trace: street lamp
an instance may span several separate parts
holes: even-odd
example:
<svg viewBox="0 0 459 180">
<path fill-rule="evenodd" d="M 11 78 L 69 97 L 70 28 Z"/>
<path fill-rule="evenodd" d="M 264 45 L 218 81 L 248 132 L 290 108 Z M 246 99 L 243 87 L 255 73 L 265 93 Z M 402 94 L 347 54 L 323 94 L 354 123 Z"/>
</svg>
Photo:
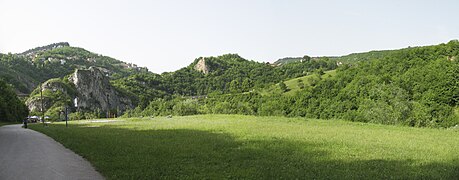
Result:
<svg viewBox="0 0 459 180">
<path fill-rule="evenodd" d="M 110 107 L 109 98 L 109 94 L 106 95 L 107 99 L 107 118 L 110 118 Z"/>
<path fill-rule="evenodd" d="M 74 102 L 74 106 L 76 110 L 77 113 L 79 113 L 78 108 L 78 97 L 75 97 Z"/>
<path fill-rule="evenodd" d="M 65 106 L 65 115 L 66 127 L 68 127 L 68 106 Z"/>
<path fill-rule="evenodd" d="M 40 92 L 41 106 L 42 118 L 42 122 L 43 126 L 45 126 L 44 119 L 44 109 L 43 94 L 43 89 L 42 87 L 43 83 L 41 83 L 40 86 Z"/>
</svg>

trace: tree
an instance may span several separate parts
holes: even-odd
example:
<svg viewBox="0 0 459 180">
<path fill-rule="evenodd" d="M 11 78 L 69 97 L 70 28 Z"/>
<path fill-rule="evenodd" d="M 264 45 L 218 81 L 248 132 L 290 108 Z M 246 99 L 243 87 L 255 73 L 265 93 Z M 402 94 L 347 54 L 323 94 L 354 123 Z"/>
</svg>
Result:
<svg viewBox="0 0 459 180">
<path fill-rule="evenodd" d="M 300 89 L 304 89 L 305 87 L 304 83 L 302 79 L 298 79 L 298 83 L 297 81 L 298 86 Z"/>
<path fill-rule="evenodd" d="M 250 91 L 251 86 L 252 88 L 252 83 L 250 79 L 249 78 L 245 78 L 243 82 L 242 83 L 242 87 L 241 87 L 244 92 Z"/>
<path fill-rule="evenodd" d="M 8 121 L 12 122 L 16 121 L 16 122 L 20 121 L 28 115 L 28 110 L 24 103 L 17 97 L 11 85 L 8 84 L 4 81 L 0 79 L 0 121 Z"/>
<path fill-rule="evenodd" d="M 280 88 L 282 92 L 287 92 L 288 90 L 288 88 L 284 82 L 280 82 L 279 85 Z"/>
<path fill-rule="evenodd" d="M 304 62 L 310 62 L 311 61 L 311 57 L 307 55 L 304 55 L 303 58 Z"/>
<path fill-rule="evenodd" d="M 318 74 L 316 73 L 312 75 L 308 78 L 308 82 L 310 86 L 314 86 L 318 84 L 317 83 L 321 80 L 321 76 Z"/>
<path fill-rule="evenodd" d="M 230 91 L 231 93 L 235 93 L 240 92 L 240 90 L 239 81 L 237 80 L 232 80 L 230 84 Z"/>
</svg>

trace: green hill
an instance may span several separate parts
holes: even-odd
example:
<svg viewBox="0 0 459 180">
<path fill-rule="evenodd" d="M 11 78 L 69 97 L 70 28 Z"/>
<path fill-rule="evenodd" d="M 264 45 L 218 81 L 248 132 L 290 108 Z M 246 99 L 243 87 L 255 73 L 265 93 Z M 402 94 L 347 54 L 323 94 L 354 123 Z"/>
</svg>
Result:
<svg viewBox="0 0 459 180">
<path fill-rule="evenodd" d="M 359 53 L 353 53 L 348 55 L 336 57 L 330 57 L 330 59 L 332 59 L 338 62 L 349 64 L 350 63 L 354 63 L 362 61 L 366 61 L 370 60 L 381 59 L 385 57 L 389 56 L 393 53 L 400 51 L 401 50 L 383 50 L 379 51 L 374 51 Z"/>
<path fill-rule="evenodd" d="M 178 98 L 162 101 L 156 101 L 147 107 L 141 114 L 146 115 L 156 115 L 173 114 L 182 115 L 215 113 L 272 116 L 304 117 L 326 119 L 345 119 L 354 121 L 422 127 L 450 127 L 459 124 L 458 108 L 459 104 L 459 64 L 457 59 L 459 54 L 459 41 L 453 40 L 446 44 L 431 46 L 409 48 L 391 51 L 366 53 L 367 60 L 358 61 L 353 58 L 351 64 L 344 63 L 335 70 L 322 75 L 321 68 L 311 71 L 304 67 L 304 73 L 316 72 L 306 76 L 295 76 L 287 78 L 283 74 L 297 74 L 290 70 L 300 69 L 310 62 L 292 62 L 275 68 L 282 82 L 248 91 L 231 91 L 224 95 L 212 94 L 207 98 L 191 100 L 184 98 Z M 329 58 L 323 58 L 323 62 L 335 62 Z M 311 62 L 320 62 L 311 58 Z M 362 53 L 354 55 L 363 57 Z M 304 88 L 300 87 L 303 82 Z"/>
<path fill-rule="evenodd" d="M 247 60 L 236 54 L 228 54 L 216 57 L 197 58 L 191 65 L 187 67 L 171 73 L 163 75 L 166 84 L 173 94 L 196 95 L 203 95 L 215 92 L 219 93 L 240 92 L 244 92 L 253 88 L 262 87 L 280 80 L 281 78 L 272 66 L 262 63 Z M 196 65 L 202 58 L 204 67 L 208 69 L 208 73 L 200 72 L 200 69 Z"/>
<path fill-rule="evenodd" d="M 87 68 L 94 65 L 100 68 L 110 79 L 117 92 L 129 97 L 137 108 L 129 112 L 127 116 L 140 116 L 176 114 L 181 115 L 217 113 L 231 114 L 268 115 L 330 119 L 346 119 L 354 121 L 426 127 L 448 127 L 459 124 L 457 109 L 459 100 L 459 66 L 458 61 L 459 43 L 456 39 L 446 44 L 384 51 L 373 51 L 365 53 L 356 53 L 341 57 L 304 57 L 298 62 L 292 61 L 296 58 L 287 58 L 290 62 L 279 66 L 266 63 L 261 63 L 245 59 L 236 54 L 230 54 L 214 57 L 200 57 L 188 66 L 174 72 L 169 72 L 158 75 L 141 68 L 104 56 L 98 55 L 82 49 L 63 45 L 54 45 L 29 51 L 24 55 L 0 55 L 1 76 L 16 87 L 19 92 L 29 91 L 30 85 L 54 77 L 61 77 L 70 73 L 76 68 Z"/>
<path fill-rule="evenodd" d="M 96 54 L 81 48 L 73 47 L 69 46 L 68 43 L 58 43 L 32 49 L 20 54 L 0 54 L 0 77 L 15 87 L 16 92 L 23 94 L 28 94 L 40 83 L 53 78 L 61 78 L 71 73 L 76 69 L 85 69 L 94 66 L 104 68 L 106 73 L 111 77 L 115 79 L 128 76 L 133 73 L 142 72 L 146 72 L 147 68 L 140 68 L 135 65 L 123 62 L 109 57 Z"/>
<path fill-rule="evenodd" d="M 305 59 L 302 58 L 304 57 L 285 57 L 287 58 L 283 58 L 279 59 L 272 64 L 277 65 L 283 65 L 294 62 L 299 62 Z"/>
<path fill-rule="evenodd" d="M 273 85 L 267 88 L 259 90 L 262 95 L 279 94 L 290 95 L 290 96 L 306 88 L 310 88 L 312 83 L 312 86 L 323 78 L 329 78 L 335 75 L 336 75 L 336 70 L 331 70 L 329 71 L 324 72 L 324 74 L 320 75 L 317 73 L 312 73 L 309 75 L 304 76 L 287 80 L 283 81 L 287 87 L 287 91 L 283 92 L 279 86 L 279 83 Z"/>
<path fill-rule="evenodd" d="M 348 55 L 340 56 L 333 56 L 315 57 L 311 57 L 310 56 L 311 60 L 316 60 L 322 58 L 327 58 L 336 62 L 344 63 L 349 64 L 356 63 L 362 61 L 381 59 L 395 53 L 397 53 L 406 49 L 413 48 L 417 48 L 415 47 L 408 47 L 410 48 L 406 48 L 397 50 L 383 50 L 373 51 L 358 53 L 352 53 Z M 309 57 L 307 56 L 303 57 L 291 57 L 283 58 L 278 60 L 273 63 L 274 64 L 278 66 L 281 66 L 292 63 L 305 61 Z"/>
</svg>

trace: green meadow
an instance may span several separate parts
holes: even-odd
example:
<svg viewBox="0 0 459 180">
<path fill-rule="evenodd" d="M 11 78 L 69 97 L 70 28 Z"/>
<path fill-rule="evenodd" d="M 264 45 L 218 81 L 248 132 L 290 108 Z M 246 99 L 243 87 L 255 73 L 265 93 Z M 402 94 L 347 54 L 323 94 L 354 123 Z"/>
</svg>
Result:
<svg viewBox="0 0 459 180">
<path fill-rule="evenodd" d="M 436 129 L 403 127 L 351 122 L 339 120 L 321 120 L 297 118 L 244 116 L 240 115 L 200 115 L 196 116 L 119 119 L 109 122 L 81 121 L 72 121 L 66 129 L 65 123 L 54 123 L 45 128 L 40 124 L 31 125 L 30 128 L 46 134 L 91 162 L 95 168 L 108 179 L 457 179 L 459 175 L 459 131 L 452 129 Z"/>
</svg>

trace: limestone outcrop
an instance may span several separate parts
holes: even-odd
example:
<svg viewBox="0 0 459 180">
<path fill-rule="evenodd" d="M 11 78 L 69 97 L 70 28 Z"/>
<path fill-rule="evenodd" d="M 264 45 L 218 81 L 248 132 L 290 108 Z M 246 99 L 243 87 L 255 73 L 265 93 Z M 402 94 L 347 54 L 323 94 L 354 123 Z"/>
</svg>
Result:
<svg viewBox="0 0 459 180">
<path fill-rule="evenodd" d="M 195 70 L 198 71 L 203 72 L 201 73 L 208 74 L 209 72 L 209 68 L 207 67 L 205 58 L 201 58 L 194 67 Z"/>
<path fill-rule="evenodd" d="M 75 86 L 77 102 L 77 107 L 84 109 L 91 109 L 98 108 L 102 110 L 113 109 L 123 111 L 128 108 L 134 108 L 131 101 L 128 97 L 123 97 L 120 93 L 116 91 L 114 87 L 110 84 L 109 79 L 99 68 L 91 67 L 86 70 L 77 70 L 69 77 L 69 81 Z"/>
<path fill-rule="evenodd" d="M 43 92 L 43 104 L 45 111 L 52 110 L 61 109 L 65 106 L 70 107 L 76 107 L 82 111 L 92 111 L 105 112 L 108 110 L 119 113 L 124 111 L 129 108 L 134 108 L 131 99 L 123 95 L 114 88 L 110 83 L 107 72 L 106 74 L 99 68 L 95 67 L 91 67 L 84 70 L 78 69 L 66 79 L 51 79 L 42 84 Z M 41 102 L 40 90 L 38 87 L 26 102 L 26 104 L 31 112 L 36 111 L 41 111 Z"/>
</svg>

